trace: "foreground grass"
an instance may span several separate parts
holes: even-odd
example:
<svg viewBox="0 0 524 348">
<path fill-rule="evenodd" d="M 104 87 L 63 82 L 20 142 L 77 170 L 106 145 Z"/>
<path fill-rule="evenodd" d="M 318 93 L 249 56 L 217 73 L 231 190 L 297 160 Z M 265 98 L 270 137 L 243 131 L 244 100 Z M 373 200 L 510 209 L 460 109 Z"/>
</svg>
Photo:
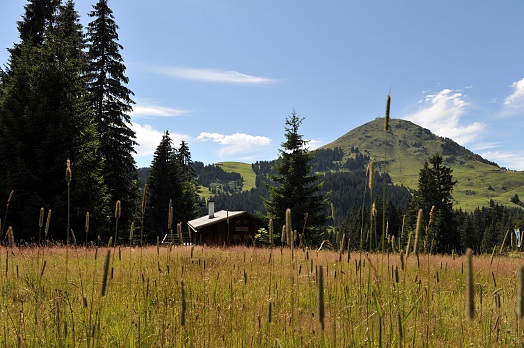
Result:
<svg viewBox="0 0 524 348">
<path fill-rule="evenodd" d="M 517 346 L 524 340 L 523 321 L 517 317 L 517 271 L 522 263 L 520 257 L 503 257 L 477 256 L 473 258 L 475 293 L 475 318 L 470 320 L 467 314 L 465 281 L 467 268 L 465 257 L 421 255 L 419 259 L 412 255 L 402 264 L 400 254 L 340 254 L 328 251 L 240 248 L 223 249 L 196 246 L 186 247 L 111 248 L 107 259 L 108 249 L 73 248 L 68 251 L 68 273 L 65 272 L 66 248 L 37 248 L 3 249 L 0 263 L 1 275 L 0 346 L 163 347 L 231 347 L 254 346 L 258 347 L 327 346 L 333 347 L 368 346 Z M 323 268 L 323 297 L 318 292 L 317 265 Z"/>
</svg>

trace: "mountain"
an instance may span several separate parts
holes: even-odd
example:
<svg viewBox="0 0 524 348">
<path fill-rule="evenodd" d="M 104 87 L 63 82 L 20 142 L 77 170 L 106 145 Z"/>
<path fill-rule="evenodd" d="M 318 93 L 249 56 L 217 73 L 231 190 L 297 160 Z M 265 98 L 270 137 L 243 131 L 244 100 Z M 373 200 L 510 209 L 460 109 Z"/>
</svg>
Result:
<svg viewBox="0 0 524 348">
<path fill-rule="evenodd" d="M 489 161 L 474 153 L 450 139 L 437 136 L 426 129 L 408 121 L 397 119 L 391 119 L 388 132 L 384 131 L 384 118 L 378 118 L 350 131 L 333 142 L 322 147 L 321 149 L 334 149 L 338 147 L 344 151 L 344 159 L 350 158 L 358 153 L 367 155 L 375 159 L 375 166 L 381 172 L 388 172 L 394 184 L 416 189 L 418 185 L 418 178 L 420 170 L 428 159 L 435 154 L 440 154 L 444 159 L 444 163 L 453 170 L 453 178 L 457 181 L 453 193 L 454 207 L 469 211 L 479 207 L 496 203 L 508 206 L 521 206 L 519 196 L 524 198 L 524 172 L 511 171 L 500 167 L 495 163 Z"/>
</svg>

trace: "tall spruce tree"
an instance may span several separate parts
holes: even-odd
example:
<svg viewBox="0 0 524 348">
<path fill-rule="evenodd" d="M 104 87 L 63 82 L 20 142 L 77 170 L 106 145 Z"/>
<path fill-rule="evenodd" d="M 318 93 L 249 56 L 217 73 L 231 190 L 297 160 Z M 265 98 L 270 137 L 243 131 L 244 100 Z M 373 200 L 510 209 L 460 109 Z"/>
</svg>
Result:
<svg viewBox="0 0 524 348">
<path fill-rule="evenodd" d="M 186 222 L 195 218 L 198 216 L 200 209 L 200 200 L 199 195 L 200 189 L 198 183 L 198 177 L 194 168 L 194 164 L 191 158 L 191 154 L 188 145 L 185 141 L 182 141 L 178 150 L 177 157 L 181 173 L 181 195 L 180 199 L 181 203 L 181 207 L 180 221 Z"/>
<path fill-rule="evenodd" d="M 430 243 L 427 247 L 434 246 L 433 251 L 440 252 L 449 252 L 454 249 L 457 250 L 460 248 L 460 235 L 453 223 L 453 207 L 451 193 L 457 181 L 453 181 L 452 169 L 444 165 L 442 156 L 436 154 L 424 163 L 424 167 L 420 171 L 418 189 L 415 193 L 413 199 L 414 210 L 422 209 L 424 218 L 423 224 L 428 227 L 426 241 Z"/>
<path fill-rule="evenodd" d="M 27 240 L 36 239 L 34 227 L 41 207 L 53 210 L 51 238 L 63 240 L 67 232 L 67 185 L 64 176 L 67 158 L 72 162 L 73 178 L 71 185 L 71 227 L 75 232 L 83 231 L 86 211 L 91 212 L 93 229 L 102 228 L 107 221 L 107 209 L 106 190 L 101 176 L 102 164 L 96 156 L 99 144 L 88 100 L 83 75 L 87 62 L 83 51 L 83 33 L 72 0 L 64 5 L 50 11 L 55 15 L 47 23 L 41 43 L 23 39 L 26 35 L 21 31 L 21 43 L 17 45 L 20 54 L 12 55 L 8 79 L 3 80 L 0 108 L 0 160 L 1 190 L 3 195 L 8 195 L 11 190 L 15 190 L 15 195 L 11 203 L 8 224 L 13 226 L 18 237 Z M 50 3 L 33 1 L 32 11 L 39 11 L 33 7 Z M 28 27 L 19 23 L 19 29 Z"/>
<path fill-rule="evenodd" d="M 312 167 L 310 163 L 313 155 L 309 152 L 307 147 L 308 143 L 298 131 L 303 119 L 293 111 L 292 115 L 286 118 L 285 125 L 285 132 L 286 141 L 281 144 L 282 148 L 279 151 L 279 157 L 273 167 L 275 174 L 270 175 L 270 179 L 275 182 L 278 186 L 266 185 L 270 193 L 270 199 L 264 199 L 268 219 L 272 218 L 275 226 L 281 226 L 285 224 L 286 209 L 290 208 L 292 216 L 292 228 L 299 233 L 304 232 L 304 237 L 307 243 L 316 243 L 320 236 L 320 229 L 325 223 L 327 219 L 327 211 L 328 193 L 321 194 L 322 183 L 319 182 L 321 177 L 312 173 Z"/>
<path fill-rule="evenodd" d="M 172 200 L 174 216 L 173 220 L 175 223 L 179 221 L 179 211 L 181 187 L 179 180 L 180 178 L 180 171 L 179 164 L 176 158 L 171 139 L 167 130 L 162 139 L 155 152 L 147 184 L 148 186 L 148 191 L 146 215 L 146 227 L 147 241 L 152 242 L 157 237 L 161 238 L 169 232 L 167 228 L 168 224 L 169 205 L 169 201 Z"/>
<path fill-rule="evenodd" d="M 60 0 L 32 0 L 24 6 L 25 12 L 21 20 L 17 22 L 18 32 L 22 43 L 15 44 L 13 48 L 7 50 L 11 53 L 10 63 L 14 64 L 14 57 L 17 57 L 21 55 L 21 44 L 23 43 L 30 46 L 36 46 L 40 47 L 44 43 L 44 39 L 49 32 L 55 20 L 60 4 Z"/>
<path fill-rule="evenodd" d="M 92 103 L 101 143 L 100 154 L 105 163 L 104 178 L 113 203 L 120 199 L 122 203 L 121 229 L 127 229 L 133 218 L 138 196 L 138 172 L 133 155 L 136 151 L 133 146 L 137 145 L 135 132 L 130 128 L 131 122 L 129 114 L 132 110 L 133 101 L 130 97 L 134 95 L 130 89 L 126 87 L 129 81 L 125 73 L 126 69 L 120 51 L 124 48 L 118 41 L 117 25 L 107 0 L 99 0 L 89 16 L 95 19 L 87 26 L 88 54 L 89 63 L 87 71 L 88 87 L 92 97 Z"/>
</svg>

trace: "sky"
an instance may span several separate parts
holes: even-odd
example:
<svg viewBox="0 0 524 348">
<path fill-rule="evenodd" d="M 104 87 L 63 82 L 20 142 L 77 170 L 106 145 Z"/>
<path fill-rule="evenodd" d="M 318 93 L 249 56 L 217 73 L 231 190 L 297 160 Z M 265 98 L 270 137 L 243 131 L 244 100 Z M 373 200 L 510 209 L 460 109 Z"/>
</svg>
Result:
<svg viewBox="0 0 524 348">
<path fill-rule="evenodd" d="M 441 136 L 448 137 L 485 158 L 509 169 L 524 171 L 524 19 L 524 1 L 452 0 L 427 1 L 413 0 L 396 1 L 300 0 L 108 0 L 116 21 L 130 88 L 134 93 L 134 110 L 131 115 L 131 127 L 137 134 L 136 160 L 138 167 L 149 167 L 164 132 L 168 131 L 176 148 L 183 139 L 188 144 L 193 160 L 209 164 L 223 161 L 256 162 L 276 159 L 285 137 L 285 119 L 294 112 L 304 118 L 299 131 L 309 142 L 310 151 L 329 143 L 355 128 L 384 115 L 387 95 L 391 95 L 391 117 L 409 120 Z M 19 41 L 16 22 L 21 19 L 26 1 L 3 1 L 0 10 L 0 63 L 5 64 L 8 58 L 7 49 Z M 78 0 L 75 5 L 84 26 L 92 20 L 87 15 L 97 0 Z"/>
</svg>

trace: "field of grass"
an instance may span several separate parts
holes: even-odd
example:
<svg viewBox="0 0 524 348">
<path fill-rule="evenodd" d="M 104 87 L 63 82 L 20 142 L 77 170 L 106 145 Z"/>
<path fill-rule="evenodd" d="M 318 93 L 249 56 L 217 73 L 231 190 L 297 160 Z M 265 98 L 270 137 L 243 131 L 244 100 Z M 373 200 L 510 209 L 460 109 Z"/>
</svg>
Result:
<svg viewBox="0 0 524 348">
<path fill-rule="evenodd" d="M 466 275 L 470 269 L 465 256 L 412 255 L 406 258 L 397 253 L 384 254 L 340 253 L 334 251 L 280 248 L 216 248 L 200 246 L 187 246 L 134 248 L 121 246 L 116 248 L 3 248 L 0 259 L 1 278 L 0 347 L 42 347 L 59 346 L 100 347 L 342 347 L 380 346 L 399 347 L 519 346 L 524 340 L 524 324 L 517 314 L 517 272 L 522 262 L 521 256 L 473 256 L 474 312 L 473 320 L 468 317 L 466 295 Z"/>
</svg>

